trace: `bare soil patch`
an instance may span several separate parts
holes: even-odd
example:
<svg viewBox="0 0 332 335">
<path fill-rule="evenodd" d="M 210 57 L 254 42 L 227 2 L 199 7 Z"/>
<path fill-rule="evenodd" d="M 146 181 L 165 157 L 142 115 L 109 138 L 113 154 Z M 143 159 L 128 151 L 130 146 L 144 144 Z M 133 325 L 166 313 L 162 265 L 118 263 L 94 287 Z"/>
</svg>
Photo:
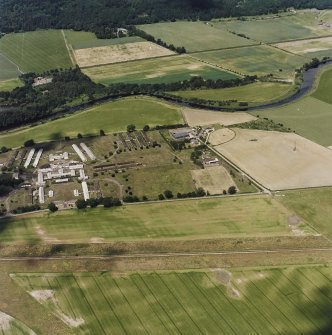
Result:
<svg viewBox="0 0 332 335">
<path fill-rule="evenodd" d="M 323 51 L 327 50 L 332 49 L 332 37 L 330 36 L 331 37 L 326 37 L 311 39 L 302 40 L 289 42 L 280 43 L 276 44 L 277 47 L 286 50 L 290 52 L 302 54 L 313 52 Z"/>
<path fill-rule="evenodd" d="M 328 186 L 332 186 L 332 154 L 330 150 L 293 133 L 282 133 L 271 131 L 265 131 L 242 129 L 234 129 L 237 135 L 232 141 L 215 147 L 215 149 L 268 189 L 273 190 L 280 190 L 304 188 Z"/>
<path fill-rule="evenodd" d="M 219 112 L 204 110 L 195 109 L 187 108 L 183 108 L 182 111 L 184 117 L 189 125 L 191 126 L 220 124 L 226 126 L 232 125 L 249 122 L 257 119 L 253 116 L 244 112 L 238 112 L 234 113 L 230 112 Z"/>
<path fill-rule="evenodd" d="M 167 49 L 162 47 L 156 44 L 149 42 L 135 42 L 137 43 L 132 43 L 113 45 L 98 47 L 82 49 L 78 49 L 74 51 L 77 64 L 82 68 L 87 67 L 124 62 L 142 59 L 172 55 L 175 53 Z"/>
</svg>

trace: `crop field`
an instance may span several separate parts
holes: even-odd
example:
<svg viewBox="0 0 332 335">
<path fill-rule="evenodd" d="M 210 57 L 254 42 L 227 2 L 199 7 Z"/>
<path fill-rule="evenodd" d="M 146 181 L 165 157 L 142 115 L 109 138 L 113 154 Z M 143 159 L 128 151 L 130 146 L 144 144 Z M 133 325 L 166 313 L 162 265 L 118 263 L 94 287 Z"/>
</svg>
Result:
<svg viewBox="0 0 332 335">
<path fill-rule="evenodd" d="M 20 70 L 24 72 L 43 72 L 50 69 L 59 68 L 67 68 L 73 65 L 70 58 L 63 36 L 60 30 L 48 30 L 46 31 L 41 31 L 13 34 L 9 34 L 0 39 L 0 52 L 17 65 Z"/>
<path fill-rule="evenodd" d="M 18 79 L 9 79 L 11 80 L 0 81 L 0 91 L 11 91 L 17 87 L 20 87 L 24 84 Z"/>
<path fill-rule="evenodd" d="M 25 128 L 14 132 L 4 133 L 0 135 L 1 144 L 10 147 L 16 147 L 20 146 L 27 140 L 32 138 L 37 142 L 58 139 L 67 136 L 76 137 L 78 133 L 85 135 L 98 135 L 101 128 L 106 132 L 116 132 L 126 130 L 127 124 L 135 124 L 138 129 L 142 128 L 147 124 L 151 126 L 170 124 L 179 124 L 183 123 L 181 112 L 174 106 L 154 99 L 144 98 L 127 98 L 103 104 L 66 117 L 30 128 Z"/>
<path fill-rule="evenodd" d="M 87 67 L 91 67 L 99 65 L 110 64 L 122 62 L 126 62 L 141 59 L 151 58 L 172 55 L 176 53 L 167 49 L 156 44 L 150 42 L 144 41 L 145 42 L 140 42 L 121 44 L 111 45 L 99 47 L 80 49 L 76 49 L 74 52 L 77 63 L 81 68 Z"/>
<path fill-rule="evenodd" d="M 187 22 L 172 22 L 151 24 L 138 26 L 138 28 L 168 43 L 177 46 L 184 46 L 188 52 L 194 52 L 206 50 L 231 48 L 232 47 L 251 45 L 257 43 L 230 33 L 225 29 L 221 29 L 214 24 L 216 23 L 192 22 L 185 21 Z"/>
<path fill-rule="evenodd" d="M 258 114 L 261 118 L 265 117 L 271 119 L 277 123 L 281 123 L 295 131 L 296 133 L 324 146 L 332 146 L 331 126 L 332 118 L 331 105 L 312 97 L 307 97 L 294 103 L 279 108 L 275 108 L 251 112 L 251 114 L 256 116 Z M 323 93 L 315 93 L 314 96 L 320 96 L 324 99 L 329 100 L 329 89 L 324 90 L 323 87 L 319 92 Z M 327 82 L 329 80 L 327 76 Z"/>
<path fill-rule="evenodd" d="M 233 140 L 236 136 L 236 132 L 234 130 L 227 128 L 221 128 L 223 129 L 219 129 L 211 133 L 209 137 L 209 142 L 214 146 L 229 142 L 229 141 Z"/>
<path fill-rule="evenodd" d="M 209 63 L 221 66 L 225 69 L 227 69 L 244 74 L 256 75 L 264 75 L 273 74 L 275 77 L 287 79 L 293 79 L 295 69 L 300 67 L 308 60 L 300 56 L 293 55 L 269 46 L 257 46 L 253 47 L 248 47 L 197 53 L 193 54 L 193 56 Z"/>
<path fill-rule="evenodd" d="M 81 49 L 88 48 L 99 47 L 117 44 L 121 44 L 139 42 L 146 41 L 139 37 L 125 37 L 118 39 L 98 39 L 94 33 L 81 31 L 64 30 L 65 36 L 68 42 L 73 49 Z"/>
<path fill-rule="evenodd" d="M 286 51 L 298 54 L 302 54 L 320 52 L 326 52 L 326 56 L 329 56 L 331 54 L 332 44 L 332 38 L 330 35 L 329 37 L 317 38 L 313 39 L 301 40 L 281 43 L 274 45 L 281 49 L 286 50 Z"/>
<path fill-rule="evenodd" d="M 228 188 L 232 186 L 236 186 L 232 178 L 228 172 L 225 168 L 221 166 L 211 167 L 206 169 L 196 170 L 191 171 L 193 179 L 197 188 L 201 187 L 207 192 L 212 195 L 223 194 L 223 190 L 227 192 Z"/>
<path fill-rule="evenodd" d="M 187 108 L 183 108 L 182 112 L 187 123 L 191 126 L 197 126 L 201 125 L 202 126 L 207 125 L 220 124 L 226 126 L 243 123 L 255 120 L 256 118 L 248 113 L 240 112 L 233 113 L 229 112 L 219 112 L 204 110 L 195 109 Z"/>
<path fill-rule="evenodd" d="M 268 18 L 246 20 L 246 21 L 235 20 L 226 23 L 226 27 L 231 31 L 244 34 L 253 40 L 266 42 L 270 43 L 290 40 L 303 39 L 320 36 L 325 36 L 330 35 L 330 29 L 318 24 L 320 23 L 316 13 L 311 12 L 299 12 L 298 14 L 286 16 L 278 18 L 266 19 Z M 221 25 L 225 25 L 222 22 Z"/>
<path fill-rule="evenodd" d="M 38 213 L 15 218 L 0 220 L 0 227 L 1 233 L 0 238 L 1 242 L 22 241 L 31 241 L 41 239 L 39 232 L 43 232 L 42 236 L 48 240 L 68 242 L 88 242 L 92 239 L 97 238 L 104 240 L 115 240 L 119 241 L 161 239 L 187 239 L 216 238 L 250 236 L 290 236 L 295 235 L 289 226 L 289 220 L 294 214 L 274 199 L 266 196 L 250 196 L 218 199 L 188 200 L 123 206 L 123 207 L 106 210 L 102 208 L 82 211 L 63 211 L 50 215 L 46 213 Z M 311 234 L 304 221 L 300 221 L 301 229 Z"/>
<path fill-rule="evenodd" d="M 278 190 L 302 188 L 326 186 L 332 186 L 332 175 L 330 172 L 332 168 L 332 155 L 330 150 L 295 134 L 291 133 L 282 133 L 270 131 L 265 131 L 241 129 L 235 129 L 236 133 L 236 137 L 231 141 L 215 147 L 216 150 L 225 156 L 231 161 L 252 177 L 270 190 Z"/>
<path fill-rule="evenodd" d="M 332 188 L 320 188 L 322 189 L 317 189 L 294 191 L 288 191 L 283 193 L 284 195 L 280 200 L 285 206 L 291 210 L 301 214 L 301 217 L 309 222 L 312 227 L 313 227 L 322 234 L 330 239 L 332 238 L 332 228 L 331 221 L 332 205 L 330 200 L 332 195 Z"/>
<path fill-rule="evenodd" d="M 8 81 L 8 80 L 17 78 L 20 74 L 20 72 L 15 64 L 13 63 L 6 57 L 0 53 L 0 83 L 1 85 L 2 81 Z"/>
<path fill-rule="evenodd" d="M 258 104 L 261 103 L 270 102 L 274 100 L 278 100 L 290 94 L 294 90 L 293 86 L 289 84 L 285 84 L 268 82 L 257 82 L 249 85 L 236 87 L 219 89 L 215 89 L 189 90 L 172 92 L 170 93 L 186 98 L 196 98 L 208 100 L 224 101 L 235 100 L 245 102 Z"/>
<path fill-rule="evenodd" d="M 17 320 L 9 315 L 2 312 L 0 312 L 0 330 L 1 334 L 5 335 L 7 334 L 11 334 L 16 335 L 14 334 L 29 335 L 36 335 L 36 333 L 34 332 L 21 322 Z"/>
<path fill-rule="evenodd" d="M 81 334 L 93 333 L 104 334 L 148 334 L 164 333 L 181 334 L 268 334 L 328 334 L 332 327 L 330 317 L 332 294 L 331 288 L 331 267 L 318 266 L 280 269 L 235 270 L 231 272 L 223 269 L 213 269 L 209 271 L 188 272 L 138 273 L 119 275 L 108 272 L 83 274 L 77 273 L 54 274 L 50 273 L 18 273 L 12 276 L 14 282 L 26 291 L 37 301 L 71 328 L 74 333 Z"/>
<path fill-rule="evenodd" d="M 332 67 L 329 67 L 329 69 L 323 72 L 319 80 L 319 82 L 318 86 L 316 90 L 312 95 L 313 97 L 318 99 L 324 102 L 328 103 L 332 105 L 332 98 L 331 94 L 332 86 Z"/>
<path fill-rule="evenodd" d="M 140 83 L 166 83 L 189 79 L 194 76 L 200 76 L 206 79 L 221 79 L 225 80 L 237 78 L 237 76 L 231 73 L 223 71 L 220 69 L 209 65 L 185 55 L 178 56 L 164 57 L 156 59 L 151 59 L 135 61 L 130 62 L 130 66 L 126 63 L 121 63 L 102 66 L 89 68 L 82 70 L 94 81 L 106 85 L 119 82 Z"/>
</svg>

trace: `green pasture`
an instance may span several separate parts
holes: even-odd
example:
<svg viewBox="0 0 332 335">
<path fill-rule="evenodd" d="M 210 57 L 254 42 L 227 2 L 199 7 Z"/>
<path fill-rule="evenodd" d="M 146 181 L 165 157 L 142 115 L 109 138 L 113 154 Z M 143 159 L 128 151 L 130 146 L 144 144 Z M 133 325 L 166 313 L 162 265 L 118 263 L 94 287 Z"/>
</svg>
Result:
<svg viewBox="0 0 332 335">
<path fill-rule="evenodd" d="M 73 66 L 68 53 L 62 33 L 60 30 L 45 30 L 32 32 L 9 34 L 0 39 L 0 52 L 10 60 L 17 65 L 20 70 L 24 72 L 43 72 L 50 69 L 61 68 L 67 68 Z"/>
<path fill-rule="evenodd" d="M 9 79 L 11 80 L 0 81 L 0 91 L 11 91 L 17 87 L 23 86 L 23 83 L 18 79 Z"/>
<path fill-rule="evenodd" d="M 142 60 L 108 65 L 89 68 L 83 70 L 85 74 L 89 76 L 94 81 L 105 85 L 122 82 L 135 83 L 170 83 L 189 79 L 193 76 L 200 76 L 206 79 L 212 79 L 214 80 L 221 79 L 225 80 L 237 78 L 233 73 L 226 72 L 185 55 L 180 56 L 162 57 L 163 58 Z"/>
<path fill-rule="evenodd" d="M 293 235 L 288 225 L 288 218 L 292 213 L 276 201 L 265 196 L 250 196 L 218 199 L 191 200 L 129 205 L 112 209 L 99 208 L 91 210 L 77 211 L 62 211 L 54 214 L 38 213 L 15 218 L 0 220 L 0 241 L 6 242 L 26 240 L 32 240 L 38 234 L 33 232 L 36 226 L 40 226 L 46 236 L 69 242 L 86 242 L 95 236 L 109 240 L 138 240 L 161 239 L 189 239 L 235 237 L 248 236 L 270 236 Z"/>
<path fill-rule="evenodd" d="M 332 218 L 332 203 L 331 205 L 332 189 L 330 188 L 321 188 L 319 189 L 304 190 L 298 191 L 294 191 L 284 192 L 285 196 L 282 198 L 282 202 L 285 206 L 291 210 L 297 212 L 304 219 L 320 233 L 326 236 L 331 239 L 332 237 L 332 228 L 331 224 Z"/>
<path fill-rule="evenodd" d="M 320 36 L 326 36 L 330 34 L 329 30 L 319 25 L 319 21 L 316 17 L 316 13 L 304 12 L 299 12 L 298 14 L 294 15 L 285 16 L 277 18 L 264 18 L 250 19 L 243 21 L 239 20 L 235 20 L 224 23 L 216 23 L 216 25 L 226 26 L 228 30 L 245 35 L 254 40 L 270 43 L 291 40 L 302 39 Z"/>
<path fill-rule="evenodd" d="M 329 334 L 332 328 L 330 314 L 332 308 L 331 267 L 307 267 L 246 270 L 235 270 L 231 272 L 223 270 L 188 272 L 138 273 L 117 275 L 110 272 L 96 273 L 66 273 L 60 274 L 44 273 L 20 273 L 13 276 L 14 282 L 28 292 L 42 295 L 44 291 L 50 298 L 41 300 L 46 312 L 53 314 L 68 324 L 72 324 L 72 331 L 77 334 L 193 334 L 264 334 L 268 335 L 281 334 L 287 335 L 302 334 Z"/>
<path fill-rule="evenodd" d="M 147 123 L 151 126 L 162 125 L 179 124 L 184 122 L 181 113 L 177 107 L 162 102 L 155 99 L 145 98 L 126 98 L 102 104 L 74 114 L 72 115 L 63 117 L 54 121 L 50 121 L 36 126 L 10 132 L 1 133 L 0 138 L 1 145 L 9 147 L 16 147 L 20 146 L 27 140 L 32 138 L 37 142 L 60 139 L 66 136 L 76 137 L 78 133 L 85 135 L 98 135 L 101 128 L 106 132 L 110 132 L 125 131 L 128 124 L 135 124 L 138 129 L 143 128 Z"/>
<path fill-rule="evenodd" d="M 5 81 L 6 81 L 17 78 L 21 73 L 20 72 L 17 66 L 4 55 L 1 53 L 1 49 L 0 51 L 0 86 L 4 80 Z M 1 38 L 0 40 L 0 47 L 1 45 Z"/>
<path fill-rule="evenodd" d="M 332 105 L 332 93 L 331 95 L 332 89 L 332 67 L 329 67 L 329 69 L 323 72 L 320 78 L 319 77 L 319 82 L 316 91 L 311 95 L 314 97 L 324 102 L 328 103 Z"/>
<path fill-rule="evenodd" d="M 125 37 L 117 39 L 118 38 L 112 39 L 98 39 L 94 33 L 90 32 L 78 31 L 68 30 L 64 30 L 65 35 L 68 43 L 74 48 L 72 49 L 78 49 L 98 47 L 111 45 L 118 44 L 130 43 L 144 41 L 144 40 L 139 37 Z"/>
<path fill-rule="evenodd" d="M 244 74 L 254 75 L 254 74 L 262 76 L 272 74 L 276 77 L 279 78 L 293 79 L 295 69 L 301 67 L 307 60 L 306 58 L 290 54 L 275 48 L 268 46 L 255 46 L 253 47 L 247 47 L 207 52 L 195 53 L 193 56 L 198 59 L 217 65 L 230 70 Z"/>
<path fill-rule="evenodd" d="M 256 43 L 230 33 L 225 29 L 221 29 L 218 25 L 213 22 L 206 23 L 201 21 L 194 22 L 183 21 L 159 23 L 138 26 L 138 28 L 150 34 L 156 38 L 159 38 L 169 44 L 172 44 L 176 46 L 184 46 L 188 52 L 192 52 L 215 49 L 222 49 L 253 44 Z"/>
<path fill-rule="evenodd" d="M 196 98 L 208 100 L 224 101 L 231 100 L 243 101 L 253 103 L 259 103 L 270 102 L 273 100 L 278 100 L 288 95 L 293 92 L 294 88 L 291 84 L 286 84 L 267 82 L 256 82 L 248 85 L 230 88 L 218 89 L 187 90 L 183 91 L 171 92 L 173 95 L 177 95 L 186 98 Z"/>
<path fill-rule="evenodd" d="M 290 128 L 298 134 L 324 146 L 331 146 L 332 144 L 331 124 L 332 120 L 332 109 L 331 105 L 312 97 L 307 97 L 291 104 L 278 108 L 274 108 L 256 111 L 252 111 L 251 114 L 255 116 L 258 115 L 262 118 L 265 117 L 272 120 L 277 123 L 282 123 L 285 127 Z"/>
<path fill-rule="evenodd" d="M 34 332 L 28 327 L 23 323 L 9 315 L 4 313 L 0 311 L 0 321 L 1 319 L 0 326 L 0 333 L 3 335 L 36 335 L 36 333 Z"/>
</svg>

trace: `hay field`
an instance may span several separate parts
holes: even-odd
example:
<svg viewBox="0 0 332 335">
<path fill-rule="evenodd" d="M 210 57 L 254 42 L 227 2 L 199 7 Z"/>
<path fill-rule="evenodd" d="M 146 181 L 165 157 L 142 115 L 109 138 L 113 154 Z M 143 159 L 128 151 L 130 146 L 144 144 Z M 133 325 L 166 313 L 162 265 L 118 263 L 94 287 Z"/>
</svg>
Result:
<svg viewBox="0 0 332 335">
<path fill-rule="evenodd" d="M 192 177 L 197 188 L 202 188 L 211 195 L 217 195 L 223 194 L 223 190 L 227 192 L 228 188 L 235 185 L 234 181 L 226 169 L 222 166 L 218 166 L 212 167 L 206 169 L 196 170 L 191 170 Z"/>
<path fill-rule="evenodd" d="M 46 213 L 37 213 L 19 217 L 0 220 L 0 228 L 2 232 L 0 236 L 0 241 L 5 242 L 33 241 L 33 235 L 36 240 L 40 239 L 35 226 L 44 232 L 44 236 L 60 241 L 73 243 L 88 242 L 95 238 L 99 238 L 105 241 L 128 241 L 137 240 L 168 239 L 172 240 L 237 237 L 295 236 L 289 225 L 288 219 L 295 213 L 286 208 L 277 201 L 267 196 L 256 195 L 243 197 L 228 197 L 221 199 L 182 200 L 167 202 L 133 205 L 127 205 L 119 208 L 109 209 L 100 208 L 82 211 L 63 211 L 50 215 Z M 301 220 L 301 226 L 307 231 L 305 222 Z"/>
<path fill-rule="evenodd" d="M 293 85 L 287 84 L 268 82 L 258 82 L 243 86 L 229 88 L 215 89 L 208 89 L 190 90 L 171 92 L 173 95 L 177 95 L 186 98 L 196 98 L 208 100 L 225 101 L 230 100 L 234 100 L 247 102 L 253 104 L 257 104 L 261 103 L 270 102 L 274 100 L 278 100 L 290 94 L 294 89 Z"/>
<path fill-rule="evenodd" d="M 223 30 L 213 22 L 205 23 L 200 21 L 196 22 L 179 21 L 177 22 L 173 22 L 150 24 L 138 26 L 138 28 L 168 43 L 177 46 L 184 46 L 188 52 L 194 52 L 215 49 L 223 49 L 233 47 L 250 45 L 256 43 L 235 35 L 228 32 L 225 26 Z"/>
<path fill-rule="evenodd" d="M 30 329 L 24 324 L 18 320 L 7 314 L 0 311 L 0 330 L 1 334 L 5 335 L 9 335 L 13 334 L 14 335 L 18 334 L 25 335 L 36 335 L 36 333 Z"/>
<path fill-rule="evenodd" d="M 269 46 L 256 46 L 254 47 L 247 47 L 225 50 L 207 52 L 195 53 L 195 57 L 204 61 L 221 66 L 225 69 L 227 69 L 244 74 L 255 75 L 267 75 L 271 73 L 278 78 L 293 79 L 295 69 L 300 67 L 308 60 L 300 56 L 293 55 Z"/>
<path fill-rule="evenodd" d="M 194 109 L 185 107 L 181 109 L 187 123 L 191 126 L 199 126 L 199 125 L 203 126 L 207 125 L 220 124 L 226 126 L 243 123 L 255 120 L 257 119 L 254 116 L 244 112 L 238 112 L 234 113 L 228 112 L 220 112 L 204 110 Z"/>
<path fill-rule="evenodd" d="M 332 67 L 329 67 L 328 69 L 324 71 L 319 79 L 319 82 L 317 88 L 313 94 L 311 95 L 315 98 L 332 105 L 332 97 L 331 93 L 332 89 Z"/>
<path fill-rule="evenodd" d="M 266 131 L 239 129 L 235 129 L 236 133 L 235 139 L 227 143 L 215 147 L 215 149 L 268 189 L 273 190 L 295 189 L 300 188 L 328 186 L 332 186 L 332 151 L 295 134 L 291 133 L 281 133 L 270 131 Z"/>
<path fill-rule="evenodd" d="M 209 137 L 209 142 L 214 146 L 226 143 L 234 139 L 236 135 L 236 133 L 234 130 L 227 128 L 221 128 L 223 129 L 219 129 L 211 133 Z"/>
<path fill-rule="evenodd" d="M 87 67 L 91 67 L 99 65 L 110 64 L 122 62 L 126 62 L 141 59 L 160 57 L 175 54 L 174 52 L 169 50 L 154 43 L 148 42 L 136 42 L 132 43 L 120 44 L 98 47 L 79 49 L 74 50 L 74 53 L 77 64 L 82 68 Z"/>
<path fill-rule="evenodd" d="M 275 44 L 278 48 L 294 53 L 299 54 L 303 54 L 320 52 L 325 51 L 327 56 L 331 55 L 332 43 L 332 37 L 330 36 L 328 37 L 318 38 L 303 40 L 294 41 L 290 42 L 286 42 Z"/>
<path fill-rule="evenodd" d="M 46 30 L 44 31 L 39 31 L 23 33 L 9 34 L 0 39 L 0 52 L 18 66 L 21 71 L 26 72 L 43 72 L 50 69 L 61 68 L 67 68 L 73 65 L 69 56 L 61 30 Z"/>
<path fill-rule="evenodd" d="M 0 91 L 11 91 L 17 87 L 19 87 L 23 86 L 23 82 L 18 79 L 9 79 L 11 80 L 0 81 Z"/>
<path fill-rule="evenodd" d="M 126 98 L 102 104 L 66 117 L 35 126 L 12 132 L 4 132 L 0 133 L 0 144 L 11 148 L 20 146 L 27 140 L 32 138 L 37 142 L 52 140 L 62 138 L 66 136 L 76 137 L 78 133 L 85 135 L 98 135 L 101 128 L 107 133 L 112 132 L 125 131 L 128 124 L 135 124 L 138 129 L 142 129 L 147 123 L 151 126 L 170 124 L 183 124 L 183 119 L 181 113 L 177 107 L 152 98 Z"/>
<path fill-rule="evenodd" d="M 296 15 L 292 15 L 275 18 L 266 18 L 262 17 L 257 19 L 252 19 L 244 21 L 238 20 L 231 21 L 226 23 L 226 28 L 237 33 L 242 33 L 254 40 L 270 43 L 291 40 L 302 39 L 320 36 L 327 36 L 331 34 L 329 29 L 319 25 L 319 20 L 317 17 L 317 13 L 313 12 L 304 12 L 299 11 Z M 224 23 L 220 24 L 224 26 Z"/>
<path fill-rule="evenodd" d="M 0 53 L 0 85 L 1 83 L 1 82 L 6 81 L 17 78 L 21 73 L 16 65 L 12 62 L 6 57 Z"/>
<path fill-rule="evenodd" d="M 51 313 L 59 318 L 71 328 L 74 334 L 159 334 L 253 334 L 328 334 L 331 329 L 330 311 L 332 294 L 331 289 L 331 267 L 315 266 L 268 269 L 238 270 L 213 269 L 204 271 L 160 272 L 147 272 L 118 275 L 111 272 L 95 273 L 18 273 L 13 276 L 13 281 L 29 294 L 45 308 L 45 312 Z"/>
<path fill-rule="evenodd" d="M 312 97 L 307 97 L 294 103 L 282 107 L 256 111 L 251 112 L 251 114 L 256 116 L 258 114 L 261 118 L 265 117 L 271 119 L 275 122 L 285 124 L 283 125 L 296 131 L 296 133 L 324 146 L 331 146 L 332 144 L 331 126 L 332 122 L 332 109 L 331 105 L 327 103 Z M 321 90 L 314 94 L 315 97 L 319 97 L 328 101 L 330 100 L 330 94 L 329 85 L 327 85 L 325 90 L 323 85 Z M 330 80 L 328 75 L 326 77 L 327 82 Z"/>
<path fill-rule="evenodd" d="M 167 83 L 180 81 L 189 79 L 194 76 L 200 76 L 206 79 L 220 79 L 227 80 L 237 78 L 234 74 L 227 72 L 194 59 L 186 55 L 180 55 L 178 56 L 163 57 L 156 59 L 150 59 L 135 61 L 131 61 L 129 67 L 128 63 L 120 63 L 83 69 L 83 72 L 90 77 L 94 81 L 106 85 L 119 82 L 138 83 Z"/>
<path fill-rule="evenodd" d="M 90 32 L 78 31 L 68 30 L 64 30 L 65 36 L 69 44 L 71 45 L 73 49 L 80 49 L 98 47 L 106 46 L 110 45 L 121 44 L 146 41 L 139 37 L 134 36 L 130 37 L 125 37 L 117 39 L 98 39 L 94 33 Z"/>
</svg>

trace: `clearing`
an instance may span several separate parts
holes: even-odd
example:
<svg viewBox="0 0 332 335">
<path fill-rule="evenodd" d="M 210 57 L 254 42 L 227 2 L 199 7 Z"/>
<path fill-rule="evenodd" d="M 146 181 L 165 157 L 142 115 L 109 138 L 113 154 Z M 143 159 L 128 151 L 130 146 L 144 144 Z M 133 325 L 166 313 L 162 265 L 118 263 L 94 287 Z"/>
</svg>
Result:
<svg viewBox="0 0 332 335">
<path fill-rule="evenodd" d="M 136 43 L 131 43 L 111 45 L 99 47 L 79 49 L 74 50 L 74 53 L 77 64 L 82 68 L 87 67 L 91 67 L 99 65 L 110 64 L 122 62 L 126 62 L 140 59 L 153 58 L 171 55 L 175 54 L 174 52 L 169 50 L 154 43 L 148 42 L 134 42 Z"/>
<path fill-rule="evenodd" d="M 332 186 L 332 151 L 295 134 L 291 133 L 280 133 L 272 131 L 265 131 L 241 129 L 234 129 L 236 136 L 232 141 L 215 147 L 215 149 L 239 167 L 246 173 L 270 190 L 278 190 L 302 188 L 326 186 Z"/>
<path fill-rule="evenodd" d="M 150 34 L 156 38 L 159 38 L 169 44 L 172 44 L 178 47 L 184 46 L 188 52 L 194 52 L 215 49 L 222 49 L 240 46 L 250 45 L 256 43 L 235 35 L 227 31 L 225 26 L 223 30 L 212 22 L 197 22 L 179 21 L 177 22 L 173 22 L 150 24 L 138 26 L 138 28 Z"/>
<path fill-rule="evenodd" d="M 191 126 L 202 126 L 207 125 L 220 124 L 226 126 L 243 123 L 255 120 L 257 119 L 253 116 L 244 112 L 220 112 L 205 110 L 194 109 L 185 107 L 181 110 L 187 123 Z"/>
<path fill-rule="evenodd" d="M 150 59 L 135 61 L 131 61 L 129 67 L 128 63 L 120 63 L 83 69 L 83 72 L 90 77 L 94 81 L 106 85 L 119 82 L 138 83 L 169 83 L 183 80 L 187 80 L 194 76 L 200 76 L 206 79 L 211 79 L 215 80 L 220 79 L 226 80 L 231 79 L 235 79 L 237 76 L 232 73 L 223 71 L 219 68 L 212 66 L 198 60 L 192 58 L 186 55 L 180 55 L 176 56 L 164 57 L 156 59 Z"/>
<path fill-rule="evenodd" d="M 11 148 L 20 146 L 27 140 L 32 138 L 37 142 L 60 139 L 66 136 L 76 137 L 78 133 L 85 135 L 97 135 L 101 129 L 108 133 L 122 131 L 126 130 L 127 124 L 135 124 L 138 129 L 143 128 L 147 123 L 151 126 L 161 125 L 182 124 L 183 120 L 181 113 L 177 107 L 152 98 L 139 97 L 141 98 L 129 98 L 121 99 L 102 104 L 66 117 L 62 118 L 32 127 L 25 128 L 11 132 L 5 133 L 1 133 L 0 138 L 1 144 Z"/>
<path fill-rule="evenodd" d="M 48 312 L 58 317 L 71 328 L 75 334 L 85 334 L 90 333 L 107 334 L 111 332 L 117 334 L 152 334 L 161 333 L 184 334 L 268 334 L 328 334 L 331 327 L 330 312 L 332 305 L 331 279 L 332 272 L 331 267 L 315 266 L 300 267 L 253 269 L 215 269 L 193 272 L 136 272 L 128 274 L 118 274 L 110 272 L 53 274 L 49 273 L 18 273 L 12 276 L 14 282 L 36 299 Z"/>
<path fill-rule="evenodd" d="M 211 195 L 217 195 L 223 194 L 224 190 L 226 193 L 230 186 L 236 186 L 232 178 L 226 169 L 222 166 L 215 166 L 217 167 L 212 167 L 205 169 L 199 170 L 195 170 L 191 171 L 194 182 L 197 188 L 202 188 Z"/>
</svg>

